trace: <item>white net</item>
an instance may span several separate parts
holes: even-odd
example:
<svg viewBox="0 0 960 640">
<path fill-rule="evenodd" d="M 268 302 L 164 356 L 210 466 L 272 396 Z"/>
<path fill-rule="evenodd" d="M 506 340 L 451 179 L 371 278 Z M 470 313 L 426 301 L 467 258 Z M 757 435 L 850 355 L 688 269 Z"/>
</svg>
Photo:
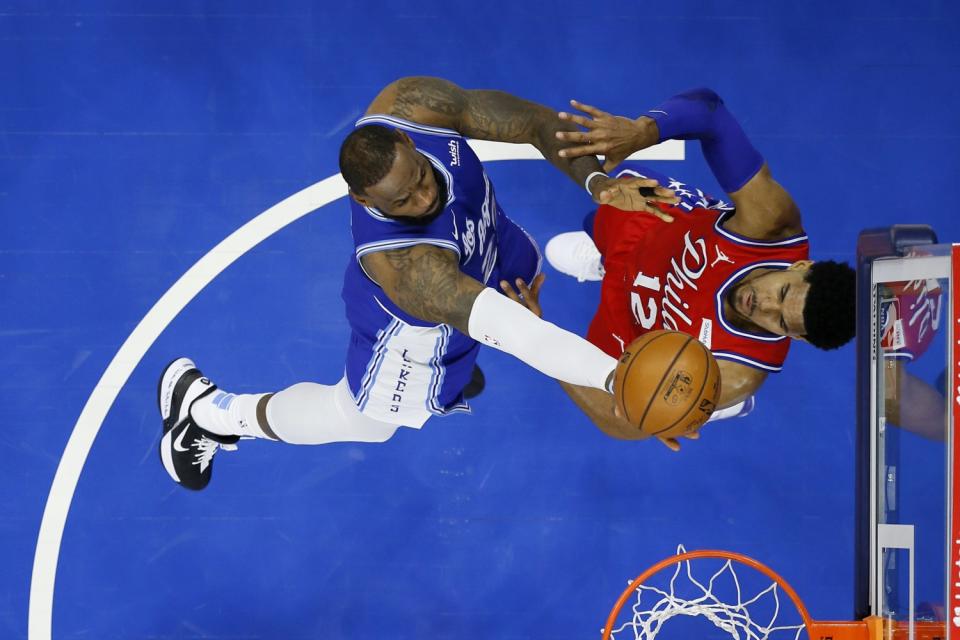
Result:
<svg viewBox="0 0 960 640">
<path fill-rule="evenodd" d="M 610 638 L 651 640 L 657 637 L 668 622 L 663 638 L 690 638 L 729 637 L 738 640 L 799 640 L 805 628 L 802 618 L 789 596 L 782 594 L 777 582 L 750 567 L 722 558 L 683 559 L 635 588 L 636 598 L 629 611 L 625 604 L 610 632 Z M 711 622 L 712 628 L 700 621 L 698 627 L 682 619 L 694 619 Z M 662 584 L 668 574 L 670 578 L 668 584 Z M 677 554 L 686 552 L 681 545 Z"/>
</svg>

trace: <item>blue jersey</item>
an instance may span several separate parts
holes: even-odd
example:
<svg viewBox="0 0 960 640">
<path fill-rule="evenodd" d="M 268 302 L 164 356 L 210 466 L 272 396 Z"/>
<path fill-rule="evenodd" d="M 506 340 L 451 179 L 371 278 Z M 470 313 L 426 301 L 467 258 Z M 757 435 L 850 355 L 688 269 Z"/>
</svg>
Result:
<svg viewBox="0 0 960 640">
<path fill-rule="evenodd" d="M 462 397 L 462 389 L 469 382 L 479 347 L 477 342 L 446 324 L 437 325 L 412 316 L 393 303 L 371 277 L 362 270 L 361 258 L 371 253 L 429 243 L 458 255 L 460 271 L 495 289 L 501 279 L 523 278 L 528 281 L 540 271 L 540 253 L 531 237 L 504 214 L 496 200 L 494 189 L 483 167 L 465 139 L 455 131 L 421 125 L 390 116 L 372 115 L 360 119 L 355 126 L 379 125 L 404 131 L 445 182 L 446 201 L 442 212 L 427 224 L 420 226 L 394 221 L 372 207 L 366 207 L 350 199 L 351 223 L 355 252 L 348 264 L 342 293 L 352 334 L 347 356 L 346 375 L 357 406 L 366 415 L 382 421 L 419 428 L 430 416 L 470 410 Z"/>
</svg>

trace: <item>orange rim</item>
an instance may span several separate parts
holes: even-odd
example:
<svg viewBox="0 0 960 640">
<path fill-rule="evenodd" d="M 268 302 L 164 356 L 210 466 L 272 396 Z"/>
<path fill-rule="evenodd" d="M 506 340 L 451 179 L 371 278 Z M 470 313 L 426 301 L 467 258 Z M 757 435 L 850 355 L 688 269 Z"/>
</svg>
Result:
<svg viewBox="0 0 960 640">
<path fill-rule="evenodd" d="M 602 640 L 609 640 L 615 621 L 626 602 L 632 598 L 638 586 L 664 569 L 685 561 L 704 558 L 716 558 L 734 561 L 748 566 L 772 579 L 789 597 L 800 613 L 808 638 L 812 638 L 810 631 L 812 627 L 812 621 L 804 604 L 790 584 L 773 570 L 756 560 L 740 553 L 717 550 L 699 550 L 679 554 L 665 559 L 652 566 L 633 580 L 623 592 L 615 604 L 604 626 Z"/>
</svg>

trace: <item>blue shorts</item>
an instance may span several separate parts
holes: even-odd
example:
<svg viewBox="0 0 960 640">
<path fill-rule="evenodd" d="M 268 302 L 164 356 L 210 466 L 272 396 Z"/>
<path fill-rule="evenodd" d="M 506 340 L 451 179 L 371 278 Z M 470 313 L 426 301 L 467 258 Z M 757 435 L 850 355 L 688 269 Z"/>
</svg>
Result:
<svg viewBox="0 0 960 640">
<path fill-rule="evenodd" d="M 379 286 L 365 275 L 352 257 L 345 276 L 343 296 L 352 333 L 346 361 L 346 375 L 351 393 L 361 413 L 380 421 L 418 428 L 432 415 L 443 415 L 470 410 L 462 395 L 463 388 L 470 382 L 480 344 L 447 324 L 434 325 L 409 315 L 390 301 Z M 543 258 L 536 243 L 526 231 L 503 214 L 497 216 L 497 263 L 485 285 L 500 291 L 499 280 L 513 281 L 518 277 L 530 282 L 540 271 Z"/>
</svg>

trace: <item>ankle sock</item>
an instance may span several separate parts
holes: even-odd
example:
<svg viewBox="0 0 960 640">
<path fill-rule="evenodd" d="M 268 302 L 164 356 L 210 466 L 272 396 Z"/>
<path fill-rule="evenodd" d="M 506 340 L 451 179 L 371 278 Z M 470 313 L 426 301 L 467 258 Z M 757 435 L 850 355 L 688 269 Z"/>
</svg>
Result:
<svg viewBox="0 0 960 640">
<path fill-rule="evenodd" d="M 260 426 L 257 417 L 257 404 L 266 394 L 233 394 L 217 389 L 194 402 L 190 409 L 190 415 L 200 427 L 215 434 L 271 439 Z"/>
</svg>

